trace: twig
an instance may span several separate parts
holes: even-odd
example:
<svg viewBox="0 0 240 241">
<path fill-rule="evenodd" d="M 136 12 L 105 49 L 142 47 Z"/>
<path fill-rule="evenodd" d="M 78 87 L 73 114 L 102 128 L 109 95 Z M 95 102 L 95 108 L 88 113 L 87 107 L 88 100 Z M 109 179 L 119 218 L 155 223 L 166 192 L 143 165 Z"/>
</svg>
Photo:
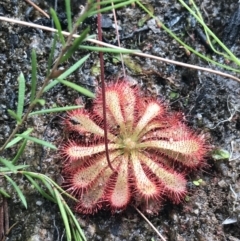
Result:
<svg viewBox="0 0 240 241">
<path fill-rule="evenodd" d="M 226 77 L 237 81 L 240 82 L 240 79 L 232 75 L 208 68 L 201 67 L 196 65 L 192 65 L 172 60 L 166 59 L 156 56 L 139 52 L 135 51 L 137 52 L 132 52 L 133 55 L 135 55 L 147 58 L 155 59 L 164 62 L 177 65 L 180 66 L 198 70 L 201 71 L 207 72 Z M 12 19 L 5 17 L 0 17 L 0 20 L 14 23 L 19 24 L 30 27 L 43 29 L 44 30 L 53 32 L 57 32 L 57 30 L 56 29 L 36 24 L 18 20 Z M 95 39 L 86 39 L 86 41 L 99 45 L 111 48 L 122 50 L 127 50 L 127 49 L 109 44 L 99 41 Z M 70 33 L 65 31 L 61 31 L 63 35 L 68 36 L 70 35 Z M 80 36 L 78 35 L 73 33 L 72 37 L 77 38 Z"/>
<path fill-rule="evenodd" d="M 5 241 L 7 237 L 11 231 L 19 222 L 15 222 L 7 231 L 5 235 L 2 240 L 3 241 Z"/>
<path fill-rule="evenodd" d="M 234 195 L 234 198 L 237 202 L 238 196 L 238 195 L 234 190 L 231 185 L 230 183 L 230 189 Z"/>
<path fill-rule="evenodd" d="M 44 11 L 34 3 L 33 2 L 29 0 L 24 0 L 31 5 L 38 11 L 48 18 L 50 18 L 50 16 Z"/>
<path fill-rule="evenodd" d="M 59 241 L 59 235 L 60 237 L 59 233 L 59 230 L 57 226 L 56 227 L 55 217 L 54 215 L 53 224 L 57 234 L 57 240 L 55 241 Z"/>
<path fill-rule="evenodd" d="M 151 220 L 148 220 L 146 216 L 136 207 L 134 207 L 136 210 L 144 219 L 151 227 L 163 241 L 167 241 L 166 240 L 161 234 L 150 221 Z"/>
<path fill-rule="evenodd" d="M 233 161 L 237 159 L 239 159 L 240 155 L 237 156 L 233 158 L 233 153 L 235 148 L 234 147 L 234 141 L 231 141 L 231 152 L 230 153 L 229 162 Z"/>
</svg>

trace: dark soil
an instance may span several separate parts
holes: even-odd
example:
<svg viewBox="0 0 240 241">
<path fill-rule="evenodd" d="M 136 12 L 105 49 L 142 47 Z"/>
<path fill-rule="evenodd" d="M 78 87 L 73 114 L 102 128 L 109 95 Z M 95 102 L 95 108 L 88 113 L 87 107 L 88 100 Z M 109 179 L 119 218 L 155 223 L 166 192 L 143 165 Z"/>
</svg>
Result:
<svg viewBox="0 0 240 241">
<path fill-rule="evenodd" d="M 240 241 L 240 235 L 240 117 L 239 112 L 240 86 L 238 82 L 215 75 L 138 57 L 131 57 L 135 67 L 127 65 L 127 75 L 137 80 L 147 95 L 152 95 L 167 102 L 172 110 L 183 111 L 189 125 L 208 139 L 209 146 L 214 149 L 224 149 L 230 152 L 232 158 L 224 160 L 213 160 L 209 154 L 206 167 L 189 177 L 189 200 L 177 206 L 167 202 L 160 215 L 147 217 L 167 240 L 182 241 Z M 47 61 L 53 37 L 51 33 L 1 21 L 0 26 L 0 145 L 4 143 L 14 127 L 16 122 L 7 114 L 7 109 L 16 110 L 18 85 L 17 78 L 22 71 L 27 81 L 27 93 L 30 93 L 31 64 L 30 57 L 32 48 L 36 49 L 38 62 L 38 83 L 40 87 L 46 73 Z M 22 189 L 28 200 L 28 210 L 24 209 L 17 196 L 9 185 L 5 186 L 12 197 L 8 202 L 10 226 L 16 223 L 6 239 L 7 241 L 65 240 L 62 221 L 57 207 L 40 196 L 25 179 L 19 176 L 14 179 Z M 216 68 L 193 55 L 188 56 L 183 48 L 161 29 L 156 28 L 153 22 L 146 22 L 139 28 L 138 23 L 146 14 L 137 7 L 128 6 L 117 11 L 122 46 L 132 49 L 139 49 L 146 53 L 205 67 Z M 103 211 L 94 216 L 77 215 L 88 240 L 160 240 L 157 235 L 139 215 L 134 208 L 129 207 L 125 212 L 114 215 Z M 222 1 L 206 0 L 195 2 L 199 6 L 207 25 L 216 33 L 239 58 L 239 4 L 237 0 Z M 154 14 L 184 40 L 195 49 L 219 62 L 225 61 L 211 52 L 199 33 L 199 26 L 194 24 L 194 19 L 174 0 L 147 1 L 154 9 Z M 34 144 L 29 144 L 27 150 L 21 159 L 21 163 L 32 165 L 30 170 L 44 173 L 58 181 L 60 177 L 61 161 L 57 153 L 47 151 Z M 60 146 L 64 134 L 61 125 L 61 117 L 57 115 L 45 115 L 29 119 L 22 131 L 27 127 L 35 127 L 34 135 Z M 25 1 L 3 0 L 0 4 L 0 15 L 50 26 L 52 22 L 31 9 Z M 91 53 L 90 59 L 68 79 L 93 91 L 98 84 L 94 71 L 98 60 L 98 53 Z M 56 104 L 63 106 L 74 103 L 81 96 L 68 88 L 58 85 L 44 95 L 47 109 Z M 106 79 L 110 80 L 123 76 L 121 63 L 114 63 L 111 55 L 105 54 L 105 69 Z M 113 18 L 111 13 L 104 16 L 104 41 L 115 44 L 115 31 L 112 27 Z M 59 1 L 57 10 L 64 30 L 66 28 L 66 20 L 64 12 L 64 1 Z M 54 7 L 54 1 L 40 1 L 35 1 L 42 8 L 48 12 L 50 7 Z M 92 17 L 83 24 L 91 26 L 91 33 L 96 33 L 96 17 Z M 9 159 L 15 154 L 16 148 L 4 152 L 4 157 Z M 79 1 L 73 1 L 73 17 L 78 14 Z M 79 52 L 74 57 L 76 61 L 87 53 Z M 195 186 L 192 182 L 200 179 L 204 180 L 200 186 Z M 26 100 L 26 106 L 30 103 Z"/>
</svg>

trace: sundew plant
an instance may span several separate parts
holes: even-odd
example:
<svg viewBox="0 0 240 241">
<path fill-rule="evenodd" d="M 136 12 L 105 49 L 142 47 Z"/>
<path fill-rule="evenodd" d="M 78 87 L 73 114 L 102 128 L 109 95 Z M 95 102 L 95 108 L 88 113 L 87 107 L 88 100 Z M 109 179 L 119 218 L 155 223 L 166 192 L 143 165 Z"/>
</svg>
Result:
<svg viewBox="0 0 240 241">
<path fill-rule="evenodd" d="M 98 3 L 92 0 L 88 0 L 77 20 L 73 24 L 71 13 L 70 0 L 65 0 L 68 29 L 68 33 L 62 31 L 61 25 L 56 13 L 52 8 L 50 11 L 56 29 L 54 29 L 55 33 L 49 57 L 47 61 L 48 67 L 45 74 L 45 78 L 40 86 L 38 79 L 37 57 L 34 50 L 32 50 L 31 57 L 31 87 L 27 88 L 25 77 L 21 72 L 18 77 L 18 101 L 16 110 L 8 110 L 8 114 L 15 120 L 16 126 L 0 148 L 0 174 L 15 190 L 23 205 L 27 208 L 27 198 L 23 193 L 18 184 L 17 174 L 26 178 L 42 196 L 58 205 L 59 209 L 66 231 L 66 237 L 68 241 L 73 240 L 79 241 L 86 240 L 86 238 L 80 227 L 78 222 L 65 200 L 67 198 L 77 202 L 78 201 L 64 190 L 53 180 L 46 174 L 32 172 L 28 170 L 31 166 L 19 163 L 19 159 L 25 150 L 28 142 L 34 142 L 44 147 L 54 150 L 58 149 L 55 145 L 37 138 L 33 135 L 35 127 L 28 126 L 28 118 L 31 116 L 57 112 L 70 111 L 81 108 L 83 106 L 76 105 L 48 109 L 44 109 L 46 100 L 44 94 L 46 93 L 57 84 L 61 84 L 73 89 L 81 94 L 93 99 L 95 98 L 95 94 L 84 88 L 66 79 L 76 70 L 81 67 L 90 56 L 92 51 L 125 54 L 132 54 L 144 57 L 154 58 L 161 61 L 170 61 L 154 56 L 146 55 L 137 50 L 126 49 L 104 43 L 98 40 L 93 36 L 89 36 L 89 28 L 83 29 L 79 35 L 76 35 L 78 28 L 86 18 L 103 12 L 110 11 L 114 8 L 120 8 L 134 3 L 145 11 L 150 17 L 155 18 L 158 25 L 166 31 L 182 45 L 187 49 L 205 60 L 226 69 L 238 72 L 240 71 L 225 65 L 221 65 L 213 60 L 197 52 L 181 40 L 162 23 L 138 0 L 120 1 L 122 0 L 103 1 Z M 232 53 L 214 34 L 205 24 L 200 12 L 192 0 L 192 9 L 184 1 L 178 0 L 196 19 L 203 28 L 211 46 L 215 53 L 221 55 L 225 58 L 234 62 L 239 66 L 239 60 Z M 231 75 L 209 69 L 202 68 L 197 66 L 192 66 L 172 61 L 172 63 L 201 70 L 208 71 L 229 77 L 239 81 L 239 79 Z M 72 64 L 73 59 L 72 57 L 75 51 L 88 50 L 89 54 Z M 9 148 L 16 150 L 13 157 L 9 158 L 5 156 L 5 151 Z M 62 48 L 57 58 L 54 58 L 57 43 L 61 44 Z M 1 187 L 0 192 L 3 197 L 10 198 L 11 194 Z M 224 51 L 220 53 L 212 44 L 213 40 L 219 44 Z M 66 64 L 67 68 L 63 71 L 59 70 L 59 65 Z M 7 21 L 14 22 L 14 21 L 0 16 L 0 21 Z M 201 150 L 202 144 L 201 140 L 197 138 L 200 148 Z M 42 106 L 42 109 L 36 111 L 35 106 Z M 23 22 L 15 21 L 15 23 L 23 24 Z M 20 132 L 26 125 L 28 128 Z M 128 198 L 125 198 L 125 203 L 128 203 Z M 30 96 L 29 101 L 26 101 L 28 95 Z M 186 193 L 183 189 L 182 193 Z"/>
<path fill-rule="evenodd" d="M 35 51 L 32 49 L 31 58 L 31 89 L 28 90 L 23 72 L 18 77 L 18 101 L 16 110 L 8 110 L 8 114 L 16 121 L 16 126 L 8 138 L 0 148 L 0 174 L 15 190 L 24 207 L 27 208 L 27 196 L 25 196 L 19 186 L 15 175 L 19 174 L 25 177 L 43 197 L 57 204 L 64 223 L 67 241 L 74 240 L 79 241 L 86 240 L 85 236 L 81 229 L 79 224 L 68 205 L 65 201 L 63 197 L 77 201 L 77 200 L 67 193 L 53 180 L 45 174 L 28 171 L 31 166 L 18 163 L 19 158 L 24 152 L 28 142 L 34 142 L 46 148 L 57 150 L 57 147 L 53 144 L 34 137 L 34 127 L 30 127 L 23 132 L 19 133 L 20 128 L 27 125 L 29 117 L 36 115 L 67 111 L 80 108 L 83 106 L 70 106 L 47 109 L 43 109 L 46 101 L 43 95 L 57 84 L 60 83 L 90 98 L 94 98 L 94 93 L 74 83 L 68 81 L 67 77 L 83 65 L 85 61 L 89 58 L 89 54 L 79 60 L 67 68 L 63 71 L 58 70 L 60 64 L 71 62 L 71 57 L 80 47 L 83 42 L 87 37 L 89 30 L 88 28 L 84 29 L 80 35 L 74 40 L 73 36 L 76 32 L 79 25 L 87 18 L 99 12 L 108 11 L 113 7 L 104 5 L 101 10 L 97 10 L 99 5 L 103 5 L 102 3 L 97 4 L 95 1 L 88 1 L 76 22 L 73 25 L 71 17 L 70 1 L 66 0 L 66 12 L 68 23 L 69 36 L 66 38 L 62 33 L 60 22 L 55 11 L 50 8 L 50 12 L 57 30 L 53 40 L 51 50 L 48 61 L 48 67 L 45 74 L 46 76 L 40 87 L 38 80 L 37 57 Z M 9 148 L 16 149 L 17 144 L 20 148 L 16 152 L 13 158 L 6 158 L 4 152 Z M 53 58 L 55 52 L 57 41 L 63 46 L 57 58 Z M 0 188 L 0 194 L 6 198 L 10 198 L 11 194 L 7 192 L 4 188 Z M 116 7 L 121 7 L 132 2 L 113 1 Z M 33 111 L 37 105 L 43 106 L 41 110 Z M 117 50 L 118 53 L 123 52 L 128 53 L 133 50 Z M 26 102 L 28 91 L 30 91 L 30 96 L 28 104 Z M 112 50 L 105 48 L 105 51 Z"/>
</svg>

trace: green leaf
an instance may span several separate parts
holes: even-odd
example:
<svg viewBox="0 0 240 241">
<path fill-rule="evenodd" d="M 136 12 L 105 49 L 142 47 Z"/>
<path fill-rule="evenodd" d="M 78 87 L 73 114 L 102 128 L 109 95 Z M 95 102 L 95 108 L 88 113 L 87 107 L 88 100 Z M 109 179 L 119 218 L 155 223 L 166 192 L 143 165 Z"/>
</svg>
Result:
<svg viewBox="0 0 240 241">
<path fill-rule="evenodd" d="M 5 148 L 6 149 L 13 146 L 14 145 L 23 139 L 22 137 L 16 137 L 10 141 Z M 26 135 L 30 134 L 33 130 L 33 128 L 29 128 L 29 129 L 21 134 Z"/>
<path fill-rule="evenodd" d="M 55 195 L 59 208 L 64 224 L 66 232 L 67 240 L 70 241 L 72 240 L 71 236 L 71 232 L 69 222 L 68 217 L 66 213 L 66 211 L 64 207 L 64 205 L 65 201 L 63 200 L 62 199 L 62 198 L 58 191 L 54 188 L 53 190 L 54 190 Z"/>
<path fill-rule="evenodd" d="M 27 142 L 27 140 L 25 139 L 22 144 L 20 148 L 19 148 L 17 153 L 13 160 L 11 161 L 13 165 L 16 164 L 17 161 L 22 154 L 26 146 Z"/>
<path fill-rule="evenodd" d="M 35 97 L 36 90 L 37 76 L 37 62 L 36 53 L 34 49 L 32 49 L 31 58 L 32 71 L 31 78 L 31 91 L 30 102 L 32 103 Z"/>
<path fill-rule="evenodd" d="M 7 180 L 13 187 L 16 191 L 22 203 L 27 210 L 27 204 L 26 199 L 19 187 L 17 185 L 9 176 L 5 175 L 4 175 Z"/>
<path fill-rule="evenodd" d="M 56 80 L 51 81 L 44 89 L 44 92 L 46 92 L 52 88 L 57 84 L 60 83 Z"/>
<path fill-rule="evenodd" d="M 67 204 L 66 203 L 65 208 L 68 214 L 72 219 L 72 221 L 75 225 L 77 229 L 77 230 L 79 233 L 82 239 L 86 241 L 86 238 L 80 226 L 78 221 Z"/>
<path fill-rule="evenodd" d="M 57 79 L 59 82 L 79 92 L 91 98 L 95 98 L 95 95 L 90 91 L 74 83 L 70 82 L 66 80 L 63 80 Z"/>
<path fill-rule="evenodd" d="M 1 193 L 4 197 L 9 198 L 11 197 L 4 189 L 0 188 L 0 195 Z"/>
<path fill-rule="evenodd" d="M 68 31 L 71 32 L 72 30 L 72 24 L 71 11 L 70 0 L 65 0 L 65 5 L 67 17 L 68 27 Z"/>
<path fill-rule="evenodd" d="M 135 4 L 136 3 L 147 13 L 153 18 L 156 19 L 156 20 L 163 30 L 165 31 L 181 45 L 183 46 L 189 51 L 208 62 L 226 69 L 231 70 L 236 72 L 240 72 L 240 70 L 238 69 L 233 68 L 227 65 L 217 62 L 203 54 L 200 53 L 193 48 L 192 48 L 184 42 L 173 32 L 169 29 L 161 22 L 144 6 L 142 2 L 143 1 L 135 0 Z M 214 38 L 216 42 L 220 45 L 222 49 L 224 49 L 229 56 L 233 61 L 239 65 L 239 59 L 231 53 L 231 52 L 213 33 L 207 26 L 202 19 L 201 19 L 196 15 L 194 11 L 192 11 L 190 7 L 188 7 L 184 0 L 179 0 L 183 6 L 187 8 L 190 13 L 195 17 L 202 26 L 204 26 L 204 30 L 208 32 L 208 35 Z"/>
<path fill-rule="evenodd" d="M 73 240 L 79 241 L 78 237 L 76 233 L 76 230 L 72 227 L 72 223 L 71 225 L 72 231 Z M 80 238 L 80 240 L 81 240 L 81 239 Z"/>
<path fill-rule="evenodd" d="M 21 171 L 21 174 L 30 176 L 31 177 L 35 179 L 36 179 L 40 180 L 43 184 L 48 190 L 53 197 L 54 197 L 54 194 L 52 186 L 49 184 L 53 182 L 54 183 L 50 178 L 43 174 L 32 172 L 25 171 Z"/>
<path fill-rule="evenodd" d="M 35 99 L 34 102 L 37 103 L 38 103 L 42 106 L 44 106 L 46 102 L 44 99 Z"/>
<path fill-rule="evenodd" d="M 9 169 L 9 171 L 14 172 L 15 174 L 16 170 L 16 167 L 11 163 L 12 162 L 8 160 L 0 157 L 0 161 L 3 165 Z"/>
<path fill-rule="evenodd" d="M 115 5 L 114 3 L 114 9 L 121 8 L 130 4 L 136 1 L 137 0 L 130 0 L 128 1 L 114 1 Z M 91 16 L 97 14 L 99 11 L 99 13 L 108 11 L 113 9 L 113 7 L 111 6 L 106 6 L 108 7 L 104 7 L 99 10 L 93 11 L 91 11 L 89 15 Z M 112 2 L 113 1 L 101 1 L 100 4 L 101 6 L 102 4 L 105 5 Z M 117 2 L 121 2 L 119 3 L 117 5 Z"/>
<path fill-rule="evenodd" d="M 179 93 L 171 91 L 170 94 L 170 99 L 175 99 L 179 98 Z"/>
<path fill-rule="evenodd" d="M 66 78 L 76 70 L 79 69 L 82 64 L 88 59 L 90 55 L 89 54 L 87 55 L 86 56 L 82 58 L 78 61 L 72 66 L 59 76 L 58 79 L 64 79 Z M 53 81 L 44 88 L 44 92 L 48 91 L 50 89 L 56 85 L 58 83 L 60 83 L 56 80 Z"/>
<path fill-rule="evenodd" d="M 14 166 L 14 172 L 21 169 L 24 169 L 30 166 L 31 165 L 16 165 L 18 166 Z M 8 167 L 0 167 L 0 172 L 12 172 L 12 169 L 11 171 L 12 167 L 10 170 Z M 10 163 L 12 163 L 11 161 Z"/>
<path fill-rule="evenodd" d="M 186 195 L 185 197 L 185 201 L 188 202 L 190 201 L 190 196 Z"/>
<path fill-rule="evenodd" d="M 47 109 L 42 110 L 33 112 L 28 115 L 30 116 L 40 114 L 44 114 L 58 112 L 68 111 L 81 108 L 84 106 L 80 106 L 80 105 L 78 106 L 73 106 L 59 107 L 55 108 Z"/>
<path fill-rule="evenodd" d="M 228 55 L 223 55 L 227 58 L 232 60 L 238 65 L 240 65 L 240 61 L 239 60 L 231 51 L 227 46 L 223 44 L 223 43 L 208 27 L 203 20 L 201 16 L 199 18 L 200 13 L 201 12 L 197 11 L 199 14 L 196 14 L 183 0 L 179 0 L 181 3 L 191 14 L 198 22 L 198 23 L 202 25 L 204 29 L 207 34 L 207 36 L 211 36 L 220 46 L 227 54 Z M 215 64 L 218 64 L 218 62 L 215 62 Z M 224 68 L 228 66 L 224 65 Z M 192 3 L 194 3 L 193 0 Z M 194 4 L 193 4 L 193 5 L 197 6 Z M 209 37 L 208 38 L 209 40 Z"/>
<path fill-rule="evenodd" d="M 19 172 L 24 175 L 26 175 L 27 178 L 30 177 L 29 180 L 36 188 L 37 189 L 41 192 L 43 191 L 46 198 L 50 198 L 52 199 L 54 196 L 54 200 L 52 200 L 55 204 L 61 202 L 59 208 L 63 209 L 63 213 L 62 218 L 65 220 L 64 225 L 66 221 L 69 224 L 70 223 L 69 227 L 71 228 L 73 233 L 73 227 L 77 235 L 78 239 L 80 236 L 81 238 L 77 240 L 82 241 L 86 241 L 86 237 L 85 237 L 83 232 L 80 227 L 79 223 L 75 216 L 73 214 L 71 210 L 64 200 L 61 194 L 67 195 L 67 197 L 71 198 L 76 201 L 78 201 L 67 193 L 60 187 L 50 178 L 43 174 L 36 173 L 32 172 L 23 171 Z M 38 184 L 34 179 L 36 179 L 41 180 L 48 190 L 50 192 L 51 196 L 46 193 L 45 192 Z"/>
<path fill-rule="evenodd" d="M 63 46 L 65 45 L 65 41 L 64 37 L 62 33 L 62 30 L 60 22 L 55 11 L 53 10 L 55 9 L 50 8 L 50 12 L 52 16 L 55 26 L 58 31 L 58 35 Z"/>
<path fill-rule="evenodd" d="M 139 26 L 137 27 L 142 27 L 151 17 L 151 16 L 147 14 L 144 16 L 139 20 L 137 25 Z M 153 14 L 154 14 L 154 10 L 153 6 L 149 3 L 147 3 L 146 6 L 149 11 Z"/>
<path fill-rule="evenodd" d="M 19 123 L 21 122 L 21 118 L 19 118 L 19 116 L 13 111 L 9 109 L 7 110 L 9 115 Z"/>
<path fill-rule="evenodd" d="M 54 36 L 53 44 L 52 45 L 50 54 L 48 60 L 48 64 L 47 75 L 51 74 L 50 73 L 50 70 L 53 62 L 54 54 L 56 46 L 57 40 L 57 33 L 55 33 Z"/>
<path fill-rule="evenodd" d="M 59 79 L 64 79 L 66 78 L 76 70 L 80 68 L 85 61 L 89 58 L 90 54 L 87 55 L 82 58 L 69 68 L 63 73 L 57 78 Z"/>
<path fill-rule="evenodd" d="M 22 134 L 15 134 L 19 137 L 22 137 L 23 138 L 34 142 L 43 146 L 45 146 L 52 149 L 57 150 L 57 147 L 54 145 L 46 141 L 41 140 L 37 138 Z"/>
<path fill-rule="evenodd" d="M 75 239 L 73 240 L 80 241 L 82 240 L 80 233 L 76 230 L 72 230 L 72 232 L 75 231 L 75 235 L 74 233 L 75 237 Z"/>
<path fill-rule="evenodd" d="M 45 186 L 49 191 L 52 196 L 55 197 L 54 193 L 53 188 L 50 184 L 48 180 L 47 180 L 43 177 L 40 178 L 43 183 Z"/>
<path fill-rule="evenodd" d="M 23 112 L 24 105 L 25 91 L 25 79 L 23 73 L 20 73 L 19 77 L 18 78 L 19 87 L 18 92 L 18 102 L 17 111 L 17 115 L 19 118 L 21 120 Z"/>
<path fill-rule="evenodd" d="M 200 186 L 203 180 L 201 179 L 193 181 L 193 184 L 196 186 Z"/>
<path fill-rule="evenodd" d="M 74 52 L 78 49 L 79 46 L 87 36 L 88 33 L 90 29 L 89 27 L 87 28 L 86 28 L 78 38 L 74 40 L 73 44 L 72 45 L 64 56 L 61 58 L 60 63 L 62 63 L 72 56 Z"/>
<path fill-rule="evenodd" d="M 25 173 L 25 175 L 27 178 L 32 184 L 39 192 L 42 196 L 51 201 L 55 203 L 55 201 L 53 197 L 52 197 L 43 190 L 33 178 L 29 175 Z"/>
<path fill-rule="evenodd" d="M 216 160 L 221 160 L 228 159 L 230 158 L 230 154 L 227 150 L 221 149 L 217 149 L 219 150 L 215 150 L 212 154 L 212 158 Z"/>
<path fill-rule="evenodd" d="M 93 51 L 101 52 L 114 53 L 130 54 L 131 53 L 142 52 L 139 50 L 133 50 L 129 49 L 115 48 L 117 49 L 113 48 L 101 47 L 96 46 L 80 45 L 79 48 L 82 49 Z"/>
</svg>

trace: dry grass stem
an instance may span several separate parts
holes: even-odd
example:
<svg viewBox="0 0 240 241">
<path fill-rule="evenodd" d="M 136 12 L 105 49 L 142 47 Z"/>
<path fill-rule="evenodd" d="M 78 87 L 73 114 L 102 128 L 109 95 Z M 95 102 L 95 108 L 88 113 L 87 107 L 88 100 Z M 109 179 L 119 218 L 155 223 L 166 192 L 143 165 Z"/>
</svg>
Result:
<svg viewBox="0 0 240 241">
<path fill-rule="evenodd" d="M 172 60 L 166 59 L 156 56 L 140 52 L 135 52 L 131 53 L 134 55 L 140 56 L 142 57 L 154 59 L 171 64 L 175 64 L 176 65 L 185 67 L 211 73 L 218 75 L 235 80 L 239 82 L 240 82 L 240 79 L 230 74 L 208 68 L 201 67 L 196 65 L 192 65 Z M 18 24 L 23 25 L 30 27 L 37 28 L 44 30 L 53 32 L 57 32 L 57 30 L 52 28 L 39 25 L 27 22 L 9 18 L 5 17 L 0 17 L 0 20 Z M 109 44 L 99 41 L 95 39 L 86 39 L 86 41 L 99 45 L 111 48 L 122 50 L 127 50 L 124 48 L 120 47 Z M 61 31 L 63 35 L 68 36 L 70 35 L 70 33 L 65 31 Z M 79 35 L 75 34 L 71 35 L 75 38 L 79 38 Z"/>
<path fill-rule="evenodd" d="M 146 216 L 137 208 L 135 207 L 136 210 L 144 219 L 151 227 L 157 234 L 161 239 L 161 240 L 166 241 L 167 241 L 155 227 L 150 221 L 151 220 L 148 220 Z"/>
<path fill-rule="evenodd" d="M 25 0 L 25 1 L 35 8 L 35 9 L 41 13 L 48 18 L 50 18 L 50 16 L 44 11 L 34 3 L 33 2 L 29 0 Z"/>
</svg>

